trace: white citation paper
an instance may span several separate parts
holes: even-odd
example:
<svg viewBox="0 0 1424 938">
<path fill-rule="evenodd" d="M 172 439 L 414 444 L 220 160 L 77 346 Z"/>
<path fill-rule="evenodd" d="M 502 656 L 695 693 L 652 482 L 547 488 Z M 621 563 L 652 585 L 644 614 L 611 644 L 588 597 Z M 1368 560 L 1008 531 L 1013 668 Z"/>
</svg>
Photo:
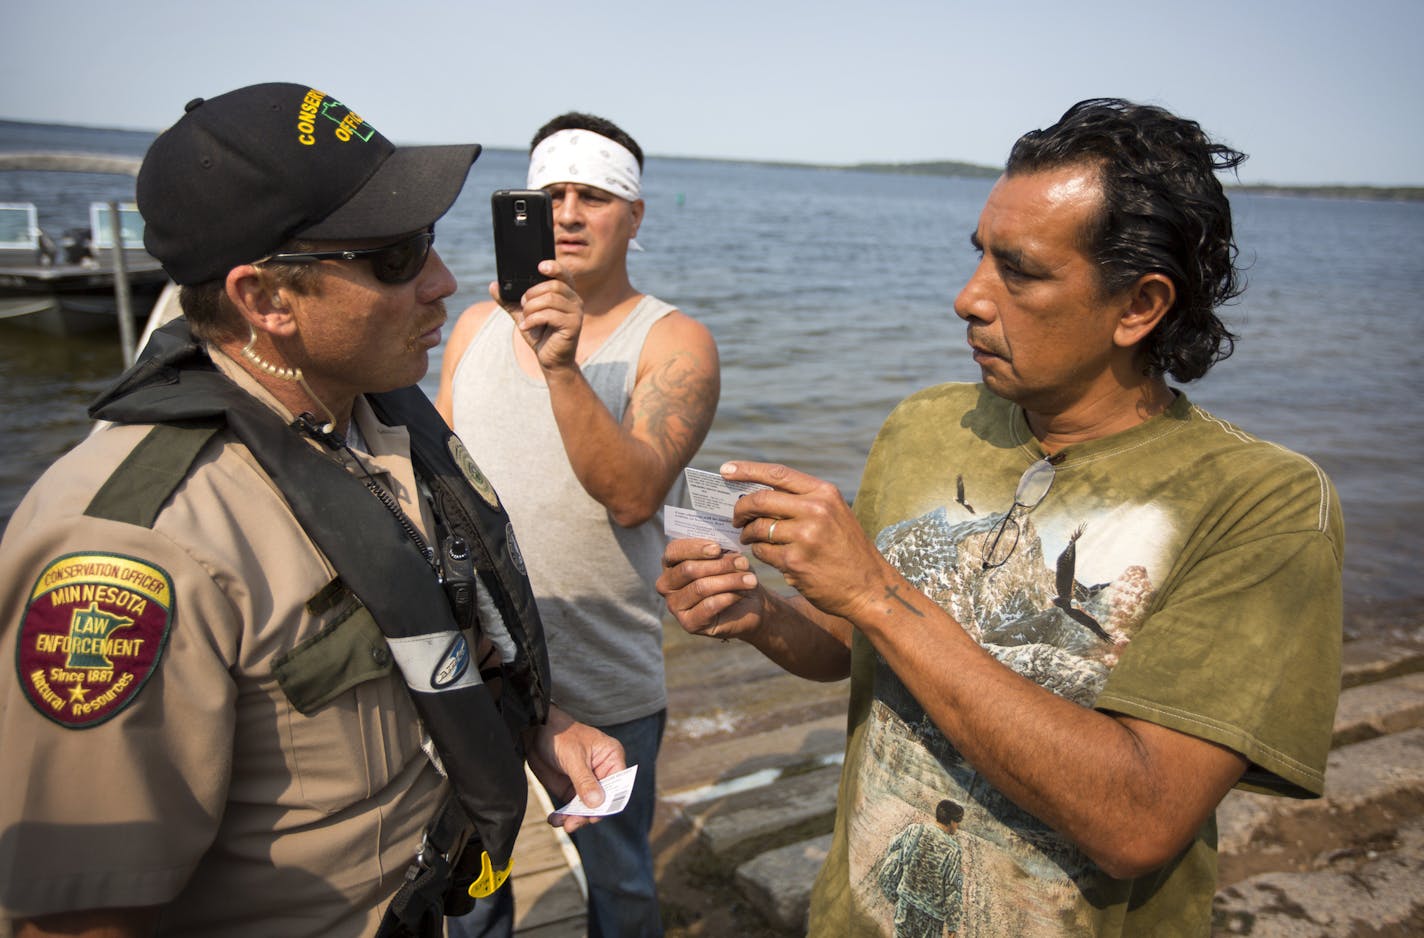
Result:
<svg viewBox="0 0 1424 938">
<path fill-rule="evenodd" d="M 738 498 L 752 492 L 769 489 L 767 485 L 756 483 L 726 480 L 716 473 L 690 468 L 685 468 L 685 478 L 691 506 L 695 510 L 731 519 Z"/>
<path fill-rule="evenodd" d="M 740 531 L 730 523 L 737 500 L 748 493 L 771 488 L 763 484 L 726 480 L 716 473 L 689 468 L 684 473 L 692 510 L 674 506 L 664 506 L 664 533 L 670 538 L 694 538 L 712 540 L 728 551 L 741 551 L 746 548 L 740 541 Z"/>
<path fill-rule="evenodd" d="M 599 780 L 605 795 L 604 801 L 596 807 L 588 807 L 577 796 L 566 805 L 556 810 L 557 815 L 599 817 L 616 814 L 622 811 L 630 799 L 638 768 L 636 764 Z"/>
<path fill-rule="evenodd" d="M 728 519 L 718 515 L 672 506 L 664 506 L 664 534 L 670 538 L 695 538 L 715 541 L 726 550 L 741 551 L 746 548 L 739 541 L 740 533 Z"/>
</svg>

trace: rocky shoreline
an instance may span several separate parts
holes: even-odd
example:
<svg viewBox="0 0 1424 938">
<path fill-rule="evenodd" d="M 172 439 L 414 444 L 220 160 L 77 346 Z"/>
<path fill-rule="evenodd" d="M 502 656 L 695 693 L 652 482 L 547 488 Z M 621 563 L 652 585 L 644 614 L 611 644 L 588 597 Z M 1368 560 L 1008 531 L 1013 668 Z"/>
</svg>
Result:
<svg viewBox="0 0 1424 938">
<path fill-rule="evenodd" d="M 829 842 L 843 736 L 846 683 L 818 685 L 786 676 L 750 648 L 688 637 L 672 626 L 666 634 L 671 721 L 658 767 L 660 798 L 654 841 L 669 938 L 733 935 L 767 938 L 803 933 L 809 887 Z M 1324 798 L 1304 801 L 1232 792 L 1219 810 L 1221 877 L 1214 910 L 1217 936 L 1249 935 L 1258 938 L 1378 938 L 1424 934 L 1424 632 L 1417 620 L 1346 642 L 1341 696 Z"/>
</svg>

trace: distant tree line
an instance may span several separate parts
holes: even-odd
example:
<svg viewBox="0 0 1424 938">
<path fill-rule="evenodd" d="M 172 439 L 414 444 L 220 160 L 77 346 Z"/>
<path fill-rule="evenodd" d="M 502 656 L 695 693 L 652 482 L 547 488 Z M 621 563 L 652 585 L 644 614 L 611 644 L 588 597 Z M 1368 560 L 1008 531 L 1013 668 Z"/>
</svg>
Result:
<svg viewBox="0 0 1424 938">
<path fill-rule="evenodd" d="M 1308 185 L 1239 184 L 1227 186 L 1230 191 L 1254 194 L 1390 201 L 1424 201 L 1424 187 L 1345 185 Z M 917 175 L 950 176 L 969 178 L 998 178 L 1003 168 L 955 161 L 928 161 L 909 163 L 861 163 L 840 167 L 849 170 Z"/>
<path fill-rule="evenodd" d="M 996 178 L 1003 173 L 1002 168 L 955 161 L 931 161 L 910 163 L 861 163 L 843 167 L 851 170 L 919 175 L 951 176 L 971 178 Z"/>
<path fill-rule="evenodd" d="M 1326 198 L 1357 199 L 1387 201 L 1424 201 L 1424 187 L 1386 187 L 1343 185 L 1289 186 L 1262 184 L 1228 186 L 1229 190 L 1256 194 L 1290 196 L 1310 196 Z"/>
</svg>

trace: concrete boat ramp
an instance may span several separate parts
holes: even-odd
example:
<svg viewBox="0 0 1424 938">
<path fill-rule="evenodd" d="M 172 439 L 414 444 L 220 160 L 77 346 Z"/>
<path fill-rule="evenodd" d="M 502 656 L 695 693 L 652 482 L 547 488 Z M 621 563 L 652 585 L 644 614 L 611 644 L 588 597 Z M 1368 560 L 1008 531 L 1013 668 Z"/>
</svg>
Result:
<svg viewBox="0 0 1424 938">
<path fill-rule="evenodd" d="M 816 684 L 786 676 L 747 646 L 688 637 L 674 626 L 665 631 L 671 718 L 658 768 L 660 798 L 653 840 L 669 938 L 734 935 L 750 938 L 803 934 L 809 890 L 829 843 L 844 734 L 846 683 Z M 1259 938 L 1341 938 L 1424 935 L 1424 635 L 1418 627 L 1403 637 L 1348 642 L 1325 799 L 1303 801 L 1232 792 L 1219 811 L 1222 884 L 1215 901 L 1216 936 L 1249 935 Z M 581 893 L 569 857 L 531 799 L 531 819 L 521 837 L 516 868 L 517 934 L 542 938 L 571 938 L 585 934 Z"/>
</svg>

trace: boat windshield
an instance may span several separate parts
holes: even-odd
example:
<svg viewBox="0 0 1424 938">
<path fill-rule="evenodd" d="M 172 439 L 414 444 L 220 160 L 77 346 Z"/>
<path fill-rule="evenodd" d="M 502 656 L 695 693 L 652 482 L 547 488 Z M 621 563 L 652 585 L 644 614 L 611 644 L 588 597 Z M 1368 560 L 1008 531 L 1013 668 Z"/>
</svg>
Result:
<svg viewBox="0 0 1424 938">
<path fill-rule="evenodd" d="M 132 203 L 122 203 L 118 205 L 122 241 L 125 248 L 132 249 L 143 248 L 144 223 L 136 205 Z M 100 249 L 110 249 L 114 248 L 109 203 L 103 202 L 93 202 L 90 206 L 90 223 L 94 247 Z"/>
<path fill-rule="evenodd" d="M 36 247 L 38 226 L 36 209 L 34 205 L 29 203 L 0 203 L 0 249 L 33 251 Z"/>
</svg>

